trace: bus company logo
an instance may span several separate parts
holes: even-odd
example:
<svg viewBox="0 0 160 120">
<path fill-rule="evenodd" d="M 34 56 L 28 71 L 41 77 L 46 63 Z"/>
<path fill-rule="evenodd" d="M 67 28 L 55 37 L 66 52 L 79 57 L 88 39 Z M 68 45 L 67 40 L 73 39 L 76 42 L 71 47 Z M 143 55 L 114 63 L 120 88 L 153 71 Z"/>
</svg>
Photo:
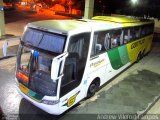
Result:
<svg viewBox="0 0 160 120">
<path fill-rule="evenodd" d="M 142 40 L 135 42 L 132 44 L 131 45 L 131 49 L 133 49 L 144 43 L 145 39 L 142 39 Z"/>
<path fill-rule="evenodd" d="M 69 107 L 73 105 L 75 101 L 77 96 L 80 92 L 79 90 L 75 95 L 71 96 L 68 100 L 67 103 L 66 103 L 62 106 L 66 106 Z"/>
<path fill-rule="evenodd" d="M 105 59 L 103 59 L 98 61 L 94 63 L 92 63 L 91 62 L 90 67 L 94 67 L 94 68 L 104 63 Z"/>
</svg>

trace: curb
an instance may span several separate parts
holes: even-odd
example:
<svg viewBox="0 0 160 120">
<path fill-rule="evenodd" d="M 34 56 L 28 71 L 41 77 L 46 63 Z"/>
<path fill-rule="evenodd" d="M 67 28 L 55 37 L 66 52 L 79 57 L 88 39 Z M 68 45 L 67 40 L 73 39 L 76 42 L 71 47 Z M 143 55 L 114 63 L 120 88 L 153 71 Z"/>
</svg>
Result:
<svg viewBox="0 0 160 120">
<path fill-rule="evenodd" d="M 4 60 L 12 57 L 16 57 L 14 56 L 7 56 L 5 57 L 1 57 L 0 60 Z"/>
<path fill-rule="evenodd" d="M 8 34 L 0 36 L 0 40 L 3 40 L 16 37 L 19 37 L 12 34 Z"/>
</svg>

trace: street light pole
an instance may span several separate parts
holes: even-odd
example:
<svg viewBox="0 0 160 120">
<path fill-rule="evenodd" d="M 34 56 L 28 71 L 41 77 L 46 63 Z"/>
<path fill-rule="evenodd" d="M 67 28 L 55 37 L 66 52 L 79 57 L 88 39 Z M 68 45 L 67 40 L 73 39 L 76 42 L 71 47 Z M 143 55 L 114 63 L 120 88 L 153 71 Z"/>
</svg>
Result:
<svg viewBox="0 0 160 120">
<path fill-rule="evenodd" d="M 4 17 L 4 13 L 3 0 L 0 0 L 0 37 L 3 35 L 5 35 L 5 26 Z"/>
</svg>

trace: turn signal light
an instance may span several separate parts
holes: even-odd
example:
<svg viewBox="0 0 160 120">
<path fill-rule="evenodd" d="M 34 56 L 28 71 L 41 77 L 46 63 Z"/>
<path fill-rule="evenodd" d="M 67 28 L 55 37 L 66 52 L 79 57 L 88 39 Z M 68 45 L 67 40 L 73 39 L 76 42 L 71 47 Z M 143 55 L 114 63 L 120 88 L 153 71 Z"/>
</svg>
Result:
<svg viewBox="0 0 160 120">
<path fill-rule="evenodd" d="M 16 72 L 16 76 L 21 79 L 25 82 L 27 83 L 29 79 L 28 76 L 27 76 L 24 74 L 20 72 Z"/>
</svg>

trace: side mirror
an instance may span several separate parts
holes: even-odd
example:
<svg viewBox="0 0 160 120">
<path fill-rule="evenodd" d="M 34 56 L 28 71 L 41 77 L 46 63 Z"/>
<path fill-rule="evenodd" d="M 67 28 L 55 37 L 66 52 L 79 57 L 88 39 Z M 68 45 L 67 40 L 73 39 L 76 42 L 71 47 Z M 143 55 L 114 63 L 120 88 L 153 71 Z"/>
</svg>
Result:
<svg viewBox="0 0 160 120">
<path fill-rule="evenodd" d="M 63 62 L 66 58 L 68 55 L 67 51 L 66 53 L 64 53 L 54 58 L 53 57 L 52 63 L 51 74 L 51 78 L 52 80 L 56 80 L 60 78 L 62 76 L 63 76 L 61 73 L 62 70 L 60 69 L 63 68 L 64 64 L 64 62 Z"/>
</svg>

